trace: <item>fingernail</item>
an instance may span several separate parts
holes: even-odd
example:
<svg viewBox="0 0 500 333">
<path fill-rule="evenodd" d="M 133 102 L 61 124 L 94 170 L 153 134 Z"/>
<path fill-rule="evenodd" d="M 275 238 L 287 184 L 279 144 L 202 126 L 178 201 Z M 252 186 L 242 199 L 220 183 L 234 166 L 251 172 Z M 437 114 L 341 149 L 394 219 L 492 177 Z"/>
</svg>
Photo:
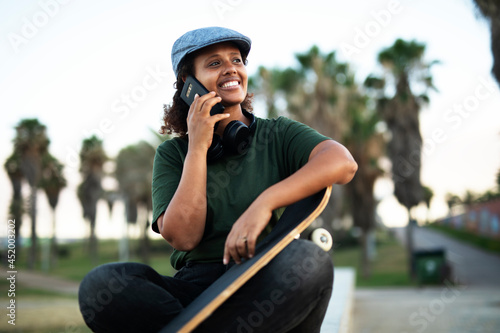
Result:
<svg viewBox="0 0 500 333">
<path fill-rule="evenodd" d="M 223 264 L 226 265 L 228 264 L 228 261 L 225 257 L 223 260 Z"/>
</svg>

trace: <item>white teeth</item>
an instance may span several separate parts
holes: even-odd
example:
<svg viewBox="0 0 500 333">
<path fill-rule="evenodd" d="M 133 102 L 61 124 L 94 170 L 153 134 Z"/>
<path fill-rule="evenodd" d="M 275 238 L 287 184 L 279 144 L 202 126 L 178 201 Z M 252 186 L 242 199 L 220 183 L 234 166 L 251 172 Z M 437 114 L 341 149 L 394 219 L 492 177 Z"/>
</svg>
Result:
<svg viewBox="0 0 500 333">
<path fill-rule="evenodd" d="M 234 86 L 237 86 L 239 83 L 236 81 L 232 81 L 228 82 L 222 85 L 223 88 Z"/>
</svg>

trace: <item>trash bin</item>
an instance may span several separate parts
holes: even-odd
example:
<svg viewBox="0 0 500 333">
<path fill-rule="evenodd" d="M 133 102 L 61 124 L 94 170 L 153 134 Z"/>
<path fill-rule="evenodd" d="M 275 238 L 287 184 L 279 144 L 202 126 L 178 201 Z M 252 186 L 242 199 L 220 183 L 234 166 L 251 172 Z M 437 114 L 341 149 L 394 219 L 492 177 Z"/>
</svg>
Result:
<svg viewBox="0 0 500 333">
<path fill-rule="evenodd" d="M 413 261 L 415 268 L 416 276 L 419 284 L 436 284 L 443 283 L 446 278 L 447 267 L 445 249 L 441 248 L 434 249 L 427 249 L 414 251 L 413 256 Z"/>
</svg>

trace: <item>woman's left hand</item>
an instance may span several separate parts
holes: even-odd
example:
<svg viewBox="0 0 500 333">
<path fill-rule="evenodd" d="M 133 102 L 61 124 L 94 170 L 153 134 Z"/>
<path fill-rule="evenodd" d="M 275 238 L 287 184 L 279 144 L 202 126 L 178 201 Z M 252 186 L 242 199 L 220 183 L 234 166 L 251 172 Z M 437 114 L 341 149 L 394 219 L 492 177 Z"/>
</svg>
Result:
<svg viewBox="0 0 500 333">
<path fill-rule="evenodd" d="M 260 194 L 257 198 L 234 224 L 226 240 L 223 260 L 226 265 L 232 257 L 239 264 L 242 258 L 250 258 L 254 255 L 257 238 L 270 220 L 273 210 L 282 207 L 286 207 L 332 184 L 345 184 L 353 178 L 357 169 L 357 165 L 348 150 L 340 144 L 332 140 L 324 140 L 314 148 L 309 157 L 308 162 L 293 174 L 268 188 Z"/>
<path fill-rule="evenodd" d="M 247 259 L 254 256 L 257 239 L 270 220 L 272 215 L 272 210 L 264 204 L 259 203 L 263 200 L 256 199 L 250 206 L 240 217 L 234 224 L 226 240 L 223 259 L 223 263 L 227 265 L 232 257 L 237 264 L 240 264 L 242 259 Z"/>
</svg>

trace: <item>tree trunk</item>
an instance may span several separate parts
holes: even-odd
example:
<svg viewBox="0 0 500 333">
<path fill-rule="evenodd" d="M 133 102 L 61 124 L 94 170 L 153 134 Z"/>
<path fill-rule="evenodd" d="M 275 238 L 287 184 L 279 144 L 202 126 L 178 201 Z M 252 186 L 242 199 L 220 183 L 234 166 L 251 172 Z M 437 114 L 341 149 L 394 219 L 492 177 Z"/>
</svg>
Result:
<svg viewBox="0 0 500 333">
<path fill-rule="evenodd" d="M 51 267 L 55 268 L 57 266 L 58 254 L 58 250 L 56 234 L 56 213 L 55 208 L 53 208 L 52 213 L 53 217 L 52 224 L 52 236 L 50 244 L 50 261 Z"/>
<path fill-rule="evenodd" d="M 52 269 L 56 267 L 57 263 L 57 251 L 56 232 L 55 227 L 56 225 L 55 208 L 52 208 L 52 237 L 45 242 L 42 242 L 42 271 L 48 272 Z"/>
<path fill-rule="evenodd" d="M 333 186 L 331 196 L 327 205 L 324 210 L 320 216 L 322 220 L 322 227 L 326 229 L 329 233 L 333 235 L 336 230 L 343 228 L 343 225 L 335 225 L 335 221 L 341 221 L 342 213 L 342 206 L 344 205 L 343 201 L 346 194 L 344 188 L 337 186 Z"/>
<path fill-rule="evenodd" d="M 90 227 L 89 248 L 89 253 L 91 258 L 91 262 L 93 266 L 97 266 L 98 264 L 98 246 L 97 239 L 95 231 L 96 223 L 95 217 L 94 217 L 90 219 Z"/>
<path fill-rule="evenodd" d="M 408 220 L 408 224 L 406 228 L 406 238 L 407 248 L 408 258 L 409 272 L 411 279 L 415 279 L 416 275 L 414 259 L 413 253 L 414 253 L 413 229 L 413 222 L 411 217 L 410 210 L 408 210 L 408 214 L 409 218 Z"/>
<path fill-rule="evenodd" d="M 28 261 L 28 270 L 32 270 L 35 268 L 37 249 L 36 221 L 37 190 L 36 186 L 32 186 L 31 189 L 30 201 L 31 207 L 30 206 L 31 224 L 31 246 Z"/>
<path fill-rule="evenodd" d="M 125 262 L 129 260 L 130 253 L 129 248 L 129 225 L 128 221 L 125 220 L 123 228 L 122 236 L 119 242 L 119 260 L 123 262 Z"/>
<path fill-rule="evenodd" d="M 361 243 L 362 247 L 361 256 L 361 271 L 363 279 L 368 279 L 371 275 L 371 269 L 369 251 L 369 230 L 362 230 L 361 237 Z"/>
<path fill-rule="evenodd" d="M 149 224 L 149 220 L 147 218 L 145 224 L 145 225 L 142 231 L 141 253 L 142 260 L 144 264 L 149 264 L 150 258 L 150 241 L 148 235 Z"/>
<path fill-rule="evenodd" d="M 21 178 L 17 178 L 14 180 L 12 180 L 13 188 L 13 197 L 11 206 L 11 210 L 12 218 L 15 222 L 14 228 L 16 237 L 15 239 L 16 251 L 16 256 L 19 258 L 22 251 L 21 235 L 20 231 L 22 223 L 23 213 L 23 200 L 21 192 Z"/>
</svg>

